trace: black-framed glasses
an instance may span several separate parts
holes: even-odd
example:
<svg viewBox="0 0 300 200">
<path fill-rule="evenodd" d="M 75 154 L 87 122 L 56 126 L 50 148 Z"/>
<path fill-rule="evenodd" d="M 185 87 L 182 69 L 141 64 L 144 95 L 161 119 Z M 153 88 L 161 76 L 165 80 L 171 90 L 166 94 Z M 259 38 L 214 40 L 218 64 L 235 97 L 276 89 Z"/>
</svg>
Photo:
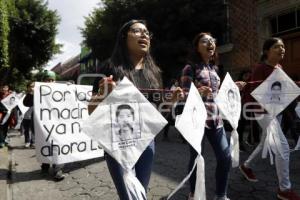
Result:
<svg viewBox="0 0 300 200">
<path fill-rule="evenodd" d="M 130 31 L 136 35 L 137 36 L 142 36 L 143 33 L 146 37 L 147 37 L 151 39 L 153 35 L 153 34 L 146 29 L 138 28 L 130 28 Z"/>
<path fill-rule="evenodd" d="M 207 44 L 208 42 L 216 44 L 217 41 L 216 38 L 210 37 L 212 38 L 206 38 L 200 39 L 201 42 Z"/>
</svg>

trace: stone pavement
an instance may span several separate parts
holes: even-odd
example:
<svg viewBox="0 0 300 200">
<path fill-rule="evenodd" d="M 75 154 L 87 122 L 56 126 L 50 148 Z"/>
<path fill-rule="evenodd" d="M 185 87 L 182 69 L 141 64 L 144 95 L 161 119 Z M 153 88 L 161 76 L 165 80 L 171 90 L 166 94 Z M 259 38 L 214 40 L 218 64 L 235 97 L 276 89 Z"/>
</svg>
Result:
<svg viewBox="0 0 300 200">
<path fill-rule="evenodd" d="M 116 192 L 105 162 L 102 158 L 69 164 L 65 165 L 65 171 L 67 176 L 62 182 L 54 182 L 50 175 L 41 174 L 40 169 L 40 164 L 36 161 L 34 149 L 24 149 L 24 137 L 19 135 L 16 131 L 10 133 L 10 143 L 11 147 L 8 152 L 5 148 L 0 150 L 0 200 L 88 200 L 92 199 L 103 200 L 118 200 Z M 168 195 L 187 174 L 187 165 L 189 157 L 188 145 L 182 143 L 180 138 L 174 130 L 169 133 L 170 141 L 166 142 L 161 140 L 161 136 L 157 136 L 155 160 L 148 192 L 148 200 L 158 200 Z M 270 166 L 268 158 L 264 160 L 260 160 L 255 169 L 259 182 L 255 183 L 251 183 L 245 180 L 241 175 L 238 169 L 232 169 L 230 177 L 228 196 L 233 200 L 272 200 L 276 199 L 277 182 L 275 170 L 274 166 Z M 211 147 L 206 140 L 204 157 L 206 164 L 206 180 L 207 200 L 213 199 L 214 183 L 215 159 Z M 291 179 L 295 190 L 300 194 L 300 152 L 295 152 L 291 154 Z M 185 200 L 189 191 L 187 183 L 171 200 Z M 11 159 L 10 168 L 5 169 L 6 162 L 2 162 L 6 155 L 7 160 Z M 249 153 L 241 153 L 241 160 L 245 160 Z M 11 176 L 7 176 L 8 171 L 12 172 Z M 2 195 L 5 190 L 7 195 Z"/>
</svg>

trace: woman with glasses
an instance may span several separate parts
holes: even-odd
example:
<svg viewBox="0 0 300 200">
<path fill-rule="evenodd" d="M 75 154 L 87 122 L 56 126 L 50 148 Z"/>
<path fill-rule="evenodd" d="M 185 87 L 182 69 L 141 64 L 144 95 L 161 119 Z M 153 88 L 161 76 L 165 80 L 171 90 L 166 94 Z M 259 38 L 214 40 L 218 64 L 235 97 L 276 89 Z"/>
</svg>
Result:
<svg viewBox="0 0 300 200">
<path fill-rule="evenodd" d="M 122 26 L 119 31 L 114 49 L 112 54 L 106 65 L 100 69 L 100 73 L 104 74 L 109 78 L 97 79 L 95 82 L 93 91 L 96 95 L 93 97 L 94 101 L 101 101 L 101 97 L 105 97 L 109 94 L 103 94 L 104 88 L 109 88 L 109 92 L 111 92 L 115 86 L 117 81 L 121 80 L 125 76 L 131 80 L 137 88 L 154 89 L 162 88 L 161 71 L 155 63 L 150 53 L 150 43 L 151 35 L 148 30 L 145 21 L 139 20 L 131 20 Z M 154 155 L 154 140 L 150 144 L 141 155 L 134 168 L 137 179 L 141 182 L 146 192 L 150 178 Z M 112 157 L 106 153 L 105 154 L 106 162 L 119 196 L 120 200 L 127 200 L 129 199 L 123 179 L 123 170 L 120 164 Z M 96 105 L 89 105 L 89 112 L 91 112 L 95 109 Z"/>
<path fill-rule="evenodd" d="M 228 177 L 231 165 L 230 147 L 223 127 L 223 123 L 216 104 L 215 105 L 214 99 L 218 92 L 220 84 L 220 79 L 217 73 L 217 68 L 216 63 L 217 59 L 216 46 L 216 41 L 210 33 L 198 33 L 193 40 L 193 50 L 187 64 L 183 70 L 181 79 L 183 88 L 188 89 L 193 82 L 198 89 L 206 108 L 208 116 L 207 117 L 205 129 L 205 134 L 213 149 L 217 160 L 216 175 L 216 185 L 215 200 L 229 200 L 227 197 L 227 189 Z M 190 189 L 189 200 L 193 200 L 196 178 L 196 171 L 195 169 L 190 178 Z M 190 172 L 198 153 L 190 145 L 190 160 L 188 168 Z"/>
</svg>

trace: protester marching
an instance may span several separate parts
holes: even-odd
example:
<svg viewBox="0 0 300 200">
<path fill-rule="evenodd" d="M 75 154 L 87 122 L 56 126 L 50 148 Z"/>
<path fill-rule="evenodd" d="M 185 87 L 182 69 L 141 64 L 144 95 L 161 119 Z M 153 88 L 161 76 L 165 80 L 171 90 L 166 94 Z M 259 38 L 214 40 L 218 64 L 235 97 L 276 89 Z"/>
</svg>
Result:
<svg viewBox="0 0 300 200">
<path fill-rule="evenodd" d="M 289 77 L 281 63 L 286 55 L 284 40 L 278 37 L 267 38 L 263 43 L 261 59 L 254 67 L 241 73 L 241 77 L 235 80 L 236 76 L 229 70 L 221 75 L 219 65 L 217 41 L 210 32 L 200 32 L 195 35 L 190 51 L 181 70 L 180 78 L 173 78 L 169 88 L 163 86 L 163 71 L 156 63 L 151 51 L 158 44 L 151 40 L 153 36 L 145 20 L 131 19 L 119 27 L 113 50 L 109 58 L 102 62 L 97 73 L 93 73 L 93 85 L 70 81 L 57 81 L 58 75 L 53 71 L 45 70 L 40 78 L 25 80 L 26 91 L 15 91 L 6 83 L 1 84 L 0 103 L 0 151 L 8 151 L 13 159 L 19 157 L 11 152 L 27 151 L 33 154 L 30 158 L 10 161 L 9 167 L 16 174 L 7 176 L 11 179 L 22 176 L 22 171 L 18 174 L 14 168 L 21 166 L 39 166 L 31 172 L 35 179 L 56 183 L 49 191 L 68 190 L 74 185 L 80 185 L 79 199 L 101 199 L 101 193 L 109 194 L 104 199 L 137 200 L 155 199 L 206 200 L 264 199 L 266 195 L 261 193 L 265 188 L 264 182 L 267 182 L 268 199 L 293 200 L 300 200 L 299 179 L 295 182 L 294 177 L 299 175 L 294 166 L 298 166 L 291 157 L 299 153 L 300 147 L 299 133 L 295 126 L 295 121 L 300 119 L 299 82 Z M 276 180 L 274 173 L 266 180 L 260 178 L 261 172 L 267 169 L 269 174 L 272 169 L 275 164 Z M 245 194 L 239 191 L 239 186 L 251 192 L 253 187 L 258 194 Z M 263 163 L 263 169 L 256 174 L 257 162 Z M 58 199 L 69 199 L 57 192 L 54 196 Z M 78 177 L 74 176 L 77 170 L 84 170 Z M 173 142 L 174 132 L 180 141 Z M 17 183 L 26 182 L 24 177 L 18 179 Z M 95 192 L 97 185 L 101 185 L 101 191 Z M 292 142 L 286 131 L 290 130 Z M 16 141 L 21 141 L 22 145 L 16 145 Z M 165 184 L 157 181 L 166 179 Z"/>
</svg>

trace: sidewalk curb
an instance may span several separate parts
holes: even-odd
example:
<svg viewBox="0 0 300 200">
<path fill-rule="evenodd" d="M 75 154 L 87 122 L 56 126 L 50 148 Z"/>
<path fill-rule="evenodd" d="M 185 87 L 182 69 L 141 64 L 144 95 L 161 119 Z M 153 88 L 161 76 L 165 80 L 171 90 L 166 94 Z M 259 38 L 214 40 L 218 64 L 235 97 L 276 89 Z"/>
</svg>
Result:
<svg viewBox="0 0 300 200">
<path fill-rule="evenodd" d="M 6 200 L 10 199 L 9 198 L 8 185 L 8 178 L 10 169 L 9 168 L 9 151 L 7 147 L 5 147 L 0 149 L 0 189 L 1 199 Z"/>
</svg>

